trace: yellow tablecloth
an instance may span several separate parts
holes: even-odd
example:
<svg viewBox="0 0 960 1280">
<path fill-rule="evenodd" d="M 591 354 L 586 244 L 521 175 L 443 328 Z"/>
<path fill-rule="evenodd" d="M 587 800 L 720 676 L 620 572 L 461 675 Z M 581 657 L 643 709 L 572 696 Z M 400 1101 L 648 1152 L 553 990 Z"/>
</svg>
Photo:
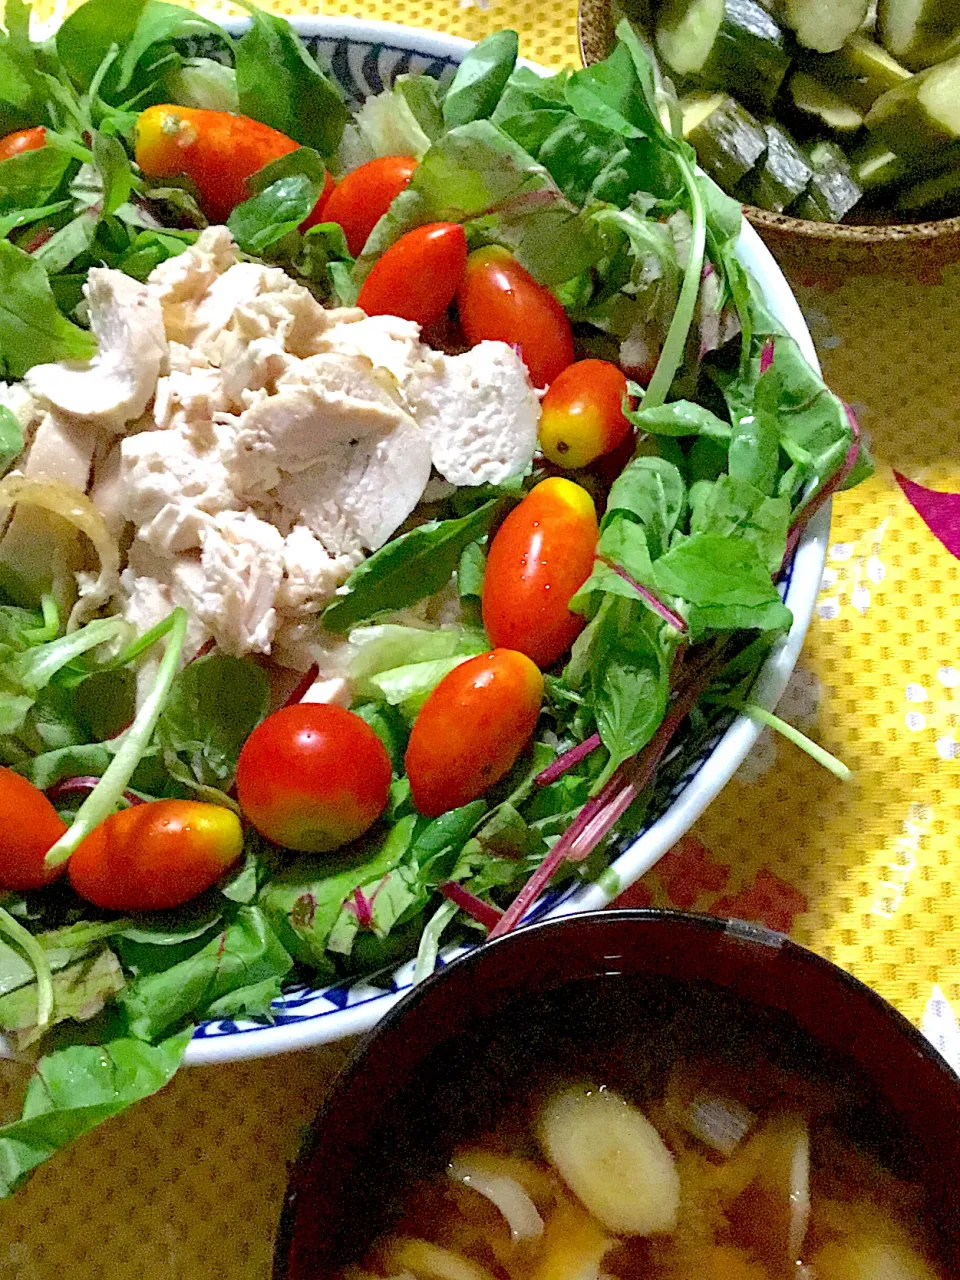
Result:
<svg viewBox="0 0 960 1280">
<path fill-rule="evenodd" d="M 851 278 L 833 291 L 798 289 L 831 386 L 856 406 L 880 464 L 875 480 L 836 501 L 827 570 L 805 650 L 780 709 L 856 770 L 853 783 L 839 783 L 790 746 L 765 735 L 734 781 L 691 833 L 630 895 L 631 900 L 738 914 L 779 928 L 852 970 L 919 1022 L 936 991 L 960 1007 L 960 892 L 954 893 L 955 868 L 960 866 L 960 565 L 915 515 L 892 478 L 892 468 L 932 488 L 960 489 L 960 265 L 938 285 Z M 41 1172 L 19 1196 L 0 1205 L 0 1280 L 266 1280 L 287 1165 L 344 1049 L 338 1047 L 283 1059 L 184 1072 L 165 1092 L 93 1134 Z M 525 56 L 555 66 L 577 61 L 574 0 L 385 0 L 369 5 L 272 2 L 275 12 L 376 17 L 477 38 L 504 25 L 518 28 Z M 0 1075 L 0 1110 L 22 1083 L 22 1068 L 5 1067 Z M 227 16 L 228 6 L 207 6 L 212 16 Z"/>
</svg>

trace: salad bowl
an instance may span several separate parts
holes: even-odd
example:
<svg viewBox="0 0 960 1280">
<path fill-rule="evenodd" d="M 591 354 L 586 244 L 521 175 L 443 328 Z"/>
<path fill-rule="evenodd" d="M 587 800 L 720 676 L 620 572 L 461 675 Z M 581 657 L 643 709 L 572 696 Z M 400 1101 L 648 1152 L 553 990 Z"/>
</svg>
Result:
<svg viewBox="0 0 960 1280">
<path fill-rule="evenodd" d="M 374 1026 L 414 985 L 414 962 L 333 986 L 290 986 L 273 1005 L 271 1023 L 231 1019 L 208 1021 L 198 1027 L 185 1055 L 186 1064 L 220 1063 L 302 1049 L 362 1033 Z M 660 802 L 649 811 L 643 829 L 618 837 L 610 867 L 591 883 L 577 880 L 556 892 L 548 893 L 532 906 L 525 920 L 554 918 L 604 907 L 641 876 L 681 837 L 729 781 L 759 736 L 761 726 L 739 715 L 700 750 Z M 390 86 L 397 74 L 426 73 L 448 83 L 471 44 L 466 40 L 392 24 L 346 19 L 295 20 L 291 22 L 321 65 L 328 69 L 353 104 Z M 751 692 L 752 701 L 771 710 L 777 703 L 795 666 L 812 615 L 823 569 L 829 531 L 830 509 L 827 503 L 807 525 L 779 589 L 793 616 L 792 627 L 771 652 Z M 741 262 L 757 280 L 770 313 L 794 339 L 810 364 L 819 369 L 814 347 L 797 303 L 774 260 L 754 230 L 744 222 L 737 252 Z M 440 966 L 470 948 L 458 945 L 441 951 Z M 203 52 L 203 38 L 198 38 L 196 52 Z"/>
</svg>

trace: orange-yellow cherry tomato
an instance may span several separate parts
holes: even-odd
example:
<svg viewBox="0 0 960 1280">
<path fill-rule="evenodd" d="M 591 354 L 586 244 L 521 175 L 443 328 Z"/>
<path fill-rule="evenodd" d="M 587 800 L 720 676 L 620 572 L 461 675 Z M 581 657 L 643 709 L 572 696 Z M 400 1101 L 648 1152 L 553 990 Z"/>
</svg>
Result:
<svg viewBox="0 0 960 1280">
<path fill-rule="evenodd" d="M 594 562 L 598 530 L 594 501 L 584 488 L 565 478 L 555 477 L 538 483 L 505 520 L 495 536 L 488 555 L 482 595 L 482 616 L 489 637 L 495 645 L 523 652 L 542 669 L 552 666 L 570 647 L 584 625 L 584 618 L 567 608 L 570 600 L 588 578 Z"/>
<path fill-rule="evenodd" d="M 378 259 L 360 289 L 356 304 L 369 315 L 395 315 L 428 326 L 440 320 L 453 300 L 467 261 L 467 242 L 463 227 L 456 223 L 443 222 L 425 225 L 403 235 Z"/>
<path fill-rule="evenodd" d="M 550 385 L 542 402 L 539 435 L 541 450 L 551 462 L 568 469 L 582 468 L 617 449 L 631 432 L 631 426 L 621 407 L 627 394 L 627 380 L 622 371 L 612 363 L 597 359 L 587 359 L 573 363 L 562 371 Z"/>
<path fill-rule="evenodd" d="M 196 185 L 204 211 L 212 221 L 225 222 L 235 206 L 251 196 L 247 180 L 270 162 L 297 149 L 299 144 L 277 130 L 250 118 L 229 112 L 161 104 L 147 108 L 141 113 L 137 122 L 135 157 L 144 174 L 152 178 L 186 174 Z M 332 188 L 332 180 L 328 174 L 318 204 L 302 226 L 313 225 Z"/>
<path fill-rule="evenodd" d="M 449 673 L 429 695 L 414 724 L 406 751 L 405 765 L 414 804 L 421 813 L 432 818 L 477 799 L 510 770 L 534 732 L 543 696 L 543 678 L 537 667 L 521 653 L 499 648 L 466 661 Z"/>
<path fill-rule="evenodd" d="M 324 212 L 324 221 L 337 223 L 343 229 L 350 253 L 355 257 L 359 256 L 374 226 L 387 211 L 394 198 L 408 186 L 417 166 L 416 158 L 401 156 L 387 156 L 372 160 L 347 173 L 336 186 L 328 200 Z"/>
<path fill-rule="evenodd" d="M 329 852 L 361 835 L 379 818 L 387 803 L 392 776 L 390 759 L 379 737 L 359 716 L 336 705 L 302 702 L 273 712 L 253 731 L 242 748 L 237 768 L 237 794 L 243 814 L 261 833 L 277 843 L 301 852 Z"/>
<path fill-rule="evenodd" d="M 504 247 L 489 246 L 470 253 L 457 297 L 461 326 L 469 342 L 474 345 L 484 340 L 498 340 L 516 346 L 526 365 L 532 382 L 538 387 L 547 386 L 574 358 L 573 337 L 570 322 L 561 304 L 548 289 L 538 283 Z"/>
<path fill-rule="evenodd" d="M 67 829 L 46 795 L 30 782 L 9 768 L 0 766 L 0 890 L 26 891 L 43 887 L 61 875 L 65 868 L 61 866 L 50 871 L 44 865 L 45 854 Z"/>
<path fill-rule="evenodd" d="M 8 159 L 24 152 L 40 149 L 45 145 L 46 139 L 44 125 L 30 128 L 19 130 L 0 138 L 0 161 Z"/>
<path fill-rule="evenodd" d="M 197 801 L 168 799 L 136 805 L 111 815 L 82 841 L 68 863 L 70 884 L 81 897 L 102 909 L 122 911 L 164 910 L 180 906 L 213 886 L 240 857 L 243 847 L 242 829 L 236 814 L 226 807 Z"/>
</svg>

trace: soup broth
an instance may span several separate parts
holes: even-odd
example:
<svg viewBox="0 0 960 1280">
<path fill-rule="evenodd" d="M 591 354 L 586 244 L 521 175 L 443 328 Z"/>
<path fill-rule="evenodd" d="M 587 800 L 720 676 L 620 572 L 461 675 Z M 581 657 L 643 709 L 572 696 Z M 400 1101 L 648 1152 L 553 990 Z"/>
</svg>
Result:
<svg viewBox="0 0 960 1280">
<path fill-rule="evenodd" d="M 945 1206 L 928 1206 L 920 1184 L 923 1156 L 896 1127 L 889 1108 L 848 1065 L 822 1050 L 784 1017 L 751 1007 L 710 987 L 606 978 L 570 986 L 439 1049 L 407 1089 L 397 1117 L 378 1134 L 357 1195 L 362 1213 L 351 1242 L 339 1242 L 342 1280 L 407 1277 L 417 1280 L 838 1280 L 948 1280 L 938 1220 Z"/>
</svg>

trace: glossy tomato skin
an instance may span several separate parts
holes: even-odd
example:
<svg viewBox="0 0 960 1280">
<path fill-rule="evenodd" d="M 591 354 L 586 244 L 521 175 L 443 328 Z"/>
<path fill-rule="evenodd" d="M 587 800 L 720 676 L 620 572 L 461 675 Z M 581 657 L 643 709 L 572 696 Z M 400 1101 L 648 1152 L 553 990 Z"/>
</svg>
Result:
<svg viewBox="0 0 960 1280">
<path fill-rule="evenodd" d="M 535 280 L 505 248 L 490 246 L 471 252 L 457 297 L 461 326 L 469 342 L 474 345 L 484 340 L 498 340 L 513 345 L 519 350 L 535 387 L 547 387 L 574 359 L 573 337 L 569 320 L 561 305 L 550 291 Z"/>
<path fill-rule="evenodd" d="M 394 315 L 428 326 L 440 320 L 453 300 L 464 271 L 467 259 L 467 244 L 463 226 L 455 223 L 434 223 L 416 229 L 400 237 L 376 262 L 360 289 L 356 304 L 369 315 Z"/>
<path fill-rule="evenodd" d="M 521 653 L 499 648 L 464 662 L 448 674 L 431 693 L 414 723 L 404 761 L 415 807 L 424 815 L 432 818 L 477 799 L 510 770 L 534 732 L 542 701 L 543 679 L 537 667 Z"/>
<path fill-rule="evenodd" d="M 122 911 L 164 910 L 180 906 L 211 887 L 240 857 L 243 847 L 242 827 L 235 813 L 226 807 L 194 801 L 168 799 L 139 804 L 111 815 L 82 841 L 68 863 L 70 883 L 79 896 L 103 909 Z"/>
<path fill-rule="evenodd" d="M 35 127 L 19 130 L 0 138 L 0 162 L 25 152 L 40 149 L 45 145 L 45 137 L 46 131 L 44 125 Z"/>
<path fill-rule="evenodd" d="M 336 186 L 326 205 L 324 219 L 342 226 L 350 253 L 355 257 L 359 256 L 374 226 L 387 211 L 394 198 L 408 186 L 417 166 L 416 158 L 401 156 L 388 156 L 375 159 L 346 174 Z"/>
<path fill-rule="evenodd" d="M 325 852 L 340 847 L 364 833 L 381 815 L 387 803 L 392 776 L 391 762 L 379 737 L 358 715 L 331 704 L 301 703 L 275 711 L 254 730 L 241 750 L 237 773 L 237 794 L 243 814 L 263 835 L 281 845 L 303 852 Z"/>
<path fill-rule="evenodd" d="M 482 594 L 482 616 L 487 633 L 495 645 L 520 651 L 543 669 L 552 666 L 570 647 L 585 624 L 583 617 L 570 611 L 567 603 L 588 578 L 594 563 L 598 528 L 594 502 L 585 489 L 565 478 L 556 477 L 540 482 L 508 516 L 496 534 L 489 551 Z"/>
<path fill-rule="evenodd" d="M 583 468 L 616 450 L 632 433 L 632 428 L 621 407 L 627 394 L 627 378 L 616 365 L 598 358 L 574 362 L 562 371 L 550 385 L 542 402 L 539 436 L 542 452 L 552 463 L 569 470 Z"/>
<path fill-rule="evenodd" d="M 39 789 L 11 769 L 0 766 L 0 890 L 26 891 L 43 887 L 59 877 L 65 869 L 62 865 L 51 872 L 43 866 L 46 853 L 67 829 L 53 805 Z"/>
<path fill-rule="evenodd" d="M 280 132 L 258 121 L 236 113 L 158 103 L 146 109 L 138 117 L 134 158 L 147 177 L 166 177 L 185 174 L 195 182 L 205 214 L 214 222 L 225 222 L 235 206 L 251 196 L 248 180 L 268 163 L 299 148 L 299 144 Z M 323 191 L 313 212 L 301 226 L 305 228 L 322 219 L 323 207 L 333 187 L 333 179 L 327 173 Z"/>
</svg>

